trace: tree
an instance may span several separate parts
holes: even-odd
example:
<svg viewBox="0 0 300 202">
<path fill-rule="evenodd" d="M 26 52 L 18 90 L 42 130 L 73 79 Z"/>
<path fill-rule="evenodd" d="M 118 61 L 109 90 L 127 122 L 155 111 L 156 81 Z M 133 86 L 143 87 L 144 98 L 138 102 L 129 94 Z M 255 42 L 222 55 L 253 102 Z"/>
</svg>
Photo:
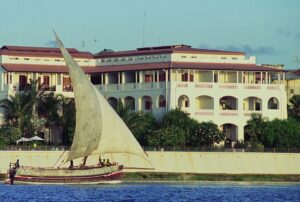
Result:
<svg viewBox="0 0 300 202">
<path fill-rule="evenodd" d="M 75 100 L 71 98 L 67 98 L 61 95 L 58 95 L 57 98 L 59 100 L 60 106 L 59 112 L 60 118 L 59 116 L 59 121 L 58 125 L 62 128 L 62 144 L 67 146 L 71 145 L 74 135 L 75 129 L 76 117 Z"/>
<path fill-rule="evenodd" d="M 43 96 L 39 103 L 38 108 L 38 114 L 41 120 L 42 118 L 44 127 L 48 128 L 49 134 L 49 138 L 51 134 L 51 130 L 54 126 L 58 126 L 60 123 L 60 118 L 59 112 L 61 103 L 59 98 L 61 97 L 59 96 L 55 96 L 54 93 L 51 92 Z"/>
<path fill-rule="evenodd" d="M 252 142 L 256 142 L 261 141 L 261 139 L 262 131 L 264 127 L 265 119 L 263 119 L 261 114 L 260 114 L 255 113 L 251 114 L 251 119 L 247 121 L 247 124 L 245 128 L 245 138 L 246 142 L 247 140 Z"/>
<path fill-rule="evenodd" d="M 274 119 L 276 120 L 266 122 L 265 127 L 263 130 L 262 141 L 263 144 L 267 147 L 289 148 L 300 148 L 300 124 L 295 119 L 289 118 L 291 119 L 284 120 Z"/>
<path fill-rule="evenodd" d="M 289 110 L 289 115 L 293 117 L 297 120 L 300 121 L 300 95 L 293 95 L 292 99 L 291 97 L 289 101 L 290 103 L 289 108 L 288 112 Z"/>
<path fill-rule="evenodd" d="M 221 131 L 219 130 L 217 125 L 212 122 L 202 122 L 198 124 L 198 128 L 194 134 L 194 135 L 191 136 L 190 139 L 191 146 L 202 147 L 200 146 L 210 147 L 208 146 L 213 146 L 214 143 L 219 143 L 225 139 L 225 134 Z"/>
<path fill-rule="evenodd" d="M 172 125 L 164 128 L 161 128 L 153 132 L 152 136 L 149 136 L 149 144 L 150 146 L 161 147 L 170 146 L 174 147 L 175 146 L 179 146 L 181 147 L 185 145 L 186 139 L 185 132 L 180 128 Z"/>
<path fill-rule="evenodd" d="M 191 145 L 190 138 L 196 131 L 199 123 L 195 120 L 189 117 L 189 115 L 178 108 L 175 109 L 170 111 L 166 113 L 162 119 L 160 128 L 176 127 L 179 128 L 182 132 L 184 137 L 185 137 L 186 142 L 184 145 Z"/>
</svg>

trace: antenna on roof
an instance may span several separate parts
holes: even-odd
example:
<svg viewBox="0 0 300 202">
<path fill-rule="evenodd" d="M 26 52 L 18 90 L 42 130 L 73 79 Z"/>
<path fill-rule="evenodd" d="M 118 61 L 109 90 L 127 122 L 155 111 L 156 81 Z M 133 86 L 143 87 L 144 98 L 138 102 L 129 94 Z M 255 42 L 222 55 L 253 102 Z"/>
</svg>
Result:
<svg viewBox="0 0 300 202">
<path fill-rule="evenodd" d="M 145 45 L 145 40 L 144 42 L 145 38 L 145 29 L 146 15 L 146 11 L 144 11 L 143 26 L 142 30 L 143 28 L 142 32 L 142 47 L 146 46 Z"/>
</svg>

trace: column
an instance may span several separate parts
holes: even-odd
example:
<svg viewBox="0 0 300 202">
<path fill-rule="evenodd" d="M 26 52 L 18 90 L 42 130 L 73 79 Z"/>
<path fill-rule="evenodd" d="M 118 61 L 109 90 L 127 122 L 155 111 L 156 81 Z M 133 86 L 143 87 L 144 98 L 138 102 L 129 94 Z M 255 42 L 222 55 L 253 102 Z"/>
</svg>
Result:
<svg viewBox="0 0 300 202">
<path fill-rule="evenodd" d="M 268 84 L 268 72 L 265 72 L 265 84 Z"/>
<path fill-rule="evenodd" d="M 170 93 L 168 86 L 168 71 L 170 70 L 163 70 L 165 74 L 165 92 L 166 106 L 166 113 L 170 107 L 169 101 Z"/>
<path fill-rule="evenodd" d="M 242 85 L 244 82 L 244 71 L 240 72 L 242 73 L 241 78 L 242 78 L 241 81 Z"/>
<path fill-rule="evenodd" d="M 135 71 L 135 89 L 137 89 L 138 85 L 138 71 Z M 136 108 L 135 108 L 136 110 L 138 109 Z"/>
<path fill-rule="evenodd" d="M 214 83 L 215 82 L 214 77 L 215 71 L 213 69 L 212 74 L 212 82 Z"/>
<path fill-rule="evenodd" d="M 244 140 L 244 125 L 242 124 L 237 125 L 238 128 L 237 133 L 237 139 L 240 140 Z"/>
</svg>

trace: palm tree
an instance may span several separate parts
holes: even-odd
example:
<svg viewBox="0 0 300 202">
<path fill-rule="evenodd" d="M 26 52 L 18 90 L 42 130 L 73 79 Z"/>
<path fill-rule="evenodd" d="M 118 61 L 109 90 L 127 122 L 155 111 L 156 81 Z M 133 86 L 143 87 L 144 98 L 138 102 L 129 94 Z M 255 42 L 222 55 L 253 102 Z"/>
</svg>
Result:
<svg viewBox="0 0 300 202">
<path fill-rule="evenodd" d="M 59 113 L 60 105 L 61 104 L 59 99 L 58 96 L 55 96 L 54 93 L 49 93 L 45 95 L 44 95 L 40 101 L 39 100 L 38 109 L 38 114 L 40 118 L 44 124 L 43 124 L 47 129 L 48 127 L 48 137 L 52 136 L 51 135 L 51 130 L 54 126 L 58 126 L 59 124 L 60 117 Z"/>
<path fill-rule="evenodd" d="M 28 137 L 36 132 L 38 127 L 36 123 L 40 123 L 39 118 L 36 111 L 37 106 L 44 95 L 44 91 L 38 91 L 37 86 L 39 81 L 32 81 L 31 79 L 29 84 L 25 86 L 24 90 L 17 92 L 14 96 L 10 96 L 6 99 L 0 100 L 0 107 L 4 109 L 4 123 L 1 129 L 11 135 L 18 137 L 23 136 Z"/>
<path fill-rule="evenodd" d="M 23 95 L 21 94 L 17 94 L 14 96 L 10 96 L 6 99 L 0 100 L 0 107 L 3 108 L 4 112 L 4 122 L 1 127 L 2 133 L 6 134 L 6 136 L 10 136 L 11 138 L 9 139 L 16 139 L 28 133 L 28 127 L 26 127 L 30 122 L 31 118 L 30 114 L 27 112 L 29 111 L 27 103 L 23 100 L 25 100 Z"/>
<path fill-rule="evenodd" d="M 249 140 L 252 142 L 256 142 L 261 141 L 262 132 L 264 127 L 265 121 L 265 119 L 263 119 L 261 114 L 254 113 L 252 114 L 251 115 L 251 119 L 247 121 L 247 125 L 245 127 L 245 133 L 246 135 L 245 140 Z"/>
<path fill-rule="evenodd" d="M 62 144 L 66 146 L 68 146 L 71 144 L 75 130 L 75 123 L 76 121 L 75 116 L 76 118 L 75 100 L 71 98 L 67 98 L 61 95 L 58 95 L 57 98 L 59 101 L 59 108 L 58 112 L 59 116 L 59 120 L 58 124 L 62 129 Z"/>
</svg>

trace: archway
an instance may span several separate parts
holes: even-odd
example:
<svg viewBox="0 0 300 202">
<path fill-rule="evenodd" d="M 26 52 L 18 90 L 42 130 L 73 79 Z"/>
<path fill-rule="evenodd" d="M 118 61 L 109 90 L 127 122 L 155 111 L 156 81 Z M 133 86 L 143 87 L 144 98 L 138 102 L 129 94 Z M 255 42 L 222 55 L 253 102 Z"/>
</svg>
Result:
<svg viewBox="0 0 300 202">
<path fill-rule="evenodd" d="M 164 96 L 162 95 L 161 94 L 158 98 L 158 107 L 161 108 L 165 108 L 166 106 L 166 101 Z"/>
<path fill-rule="evenodd" d="M 111 106 L 115 109 L 117 108 L 118 103 L 118 99 L 114 97 L 109 97 L 107 100 Z"/>
<path fill-rule="evenodd" d="M 223 110 L 237 110 L 238 106 L 238 102 L 237 98 L 230 96 L 225 96 L 221 98 L 220 99 L 219 103 L 220 105 L 220 109 Z"/>
<path fill-rule="evenodd" d="M 143 96 L 142 99 L 142 110 L 147 111 L 153 110 L 152 109 L 152 98 L 150 96 L 146 95 L 147 96 Z"/>
<path fill-rule="evenodd" d="M 236 142 L 238 139 L 238 126 L 234 124 L 228 123 L 226 123 L 221 125 L 221 128 L 224 133 L 226 137 L 225 145 L 228 146 L 232 147 L 234 142 Z"/>
<path fill-rule="evenodd" d="M 268 109 L 279 109 L 279 102 L 277 98 L 273 97 L 269 99 L 268 102 Z"/>
<path fill-rule="evenodd" d="M 209 96 L 198 96 L 196 99 L 196 108 L 199 109 L 207 109 L 211 110 L 214 109 L 214 98 L 213 98 Z"/>
<path fill-rule="evenodd" d="M 181 108 L 188 108 L 190 106 L 190 102 L 188 97 L 185 95 L 181 95 L 178 99 L 178 107 Z"/>
<path fill-rule="evenodd" d="M 129 107 L 130 110 L 135 110 L 135 99 L 133 97 L 129 96 L 128 96 L 124 98 L 124 105 Z"/>
<path fill-rule="evenodd" d="M 249 111 L 262 111 L 262 99 L 261 99 L 257 97 L 251 96 L 253 97 L 248 97 L 243 100 L 243 109 Z"/>
</svg>

